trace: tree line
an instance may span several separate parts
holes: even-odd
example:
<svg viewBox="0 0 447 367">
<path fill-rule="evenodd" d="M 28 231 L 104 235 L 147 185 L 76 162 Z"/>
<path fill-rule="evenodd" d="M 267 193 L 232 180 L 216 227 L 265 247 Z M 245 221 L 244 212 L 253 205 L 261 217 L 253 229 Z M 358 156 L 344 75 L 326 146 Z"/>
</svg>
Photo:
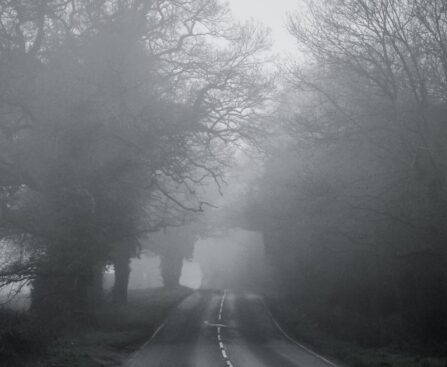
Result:
<svg viewBox="0 0 447 367">
<path fill-rule="evenodd" d="M 239 24 L 231 20 L 228 8 L 213 0 L 1 0 L 0 5 L 0 234 L 3 255 L 0 276 L 2 284 L 29 282 L 32 286 L 32 311 L 44 315 L 85 315 L 94 310 L 102 295 L 101 277 L 106 265 L 113 264 L 115 271 L 114 300 L 120 304 L 126 301 L 130 259 L 138 254 L 142 239 L 163 228 L 182 225 L 208 206 L 203 194 L 211 184 L 221 188 L 225 168 L 231 161 L 236 143 L 251 140 L 257 128 L 256 117 L 270 93 L 270 81 L 262 73 L 264 53 L 267 47 L 266 32 L 250 24 Z"/>
<path fill-rule="evenodd" d="M 240 25 L 232 20 L 227 7 L 216 0 L 4 0 L 0 2 L 0 226 L 2 260 L 0 278 L 3 285 L 25 281 L 32 283 L 32 309 L 39 314 L 62 312 L 72 316 L 88 314 L 102 298 L 101 278 L 105 265 L 115 266 L 114 301 L 123 303 L 126 299 L 130 259 L 138 254 L 143 239 L 166 228 L 188 224 L 210 205 L 206 200 L 211 185 L 220 191 L 225 184 L 225 174 L 237 151 L 251 144 L 265 154 L 262 168 L 249 183 L 243 199 L 229 203 L 227 223 L 263 232 L 268 258 L 275 268 L 277 289 L 290 297 L 311 320 L 343 336 L 374 346 L 445 341 L 447 326 L 447 282 L 445 249 L 447 206 L 446 176 L 447 48 L 447 9 L 444 0 L 307 0 L 299 13 L 289 16 L 288 29 L 295 39 L 299 56 L 277 66 L 278 73 L 266 68 L 269 42 L 266 31 L 251 24 Z M 190 256 L 194 233 L 188 233 L 184 248 L 160 241 L 156 250 L 165 258 L 162 272 L 170 284 L 177 284 L 182 259 Z"/>
<path fill-rule="evenodd" d="M 278 102 L 276 139 L 269 145 L 269 154 L 262 177 L 253 182 L 245 209 L 246 224 L 263 232 L 270 259 L 277 269 L 278 285 L 315 323 L 336 334 L 373 346 L 396 345 L 404 346 L 414 342 L 427 344 L 445 341 L 447 328 L 446 220 L 447 216 L 446 166 L 447 110 L 447 9 L 444 1 L 402 0 L 331 0 L 327 1 L 306 1 L 306 8 L 289 19 L 288 26 L 304 61 L 283 65 L 284 85 Z"/>
</svg>

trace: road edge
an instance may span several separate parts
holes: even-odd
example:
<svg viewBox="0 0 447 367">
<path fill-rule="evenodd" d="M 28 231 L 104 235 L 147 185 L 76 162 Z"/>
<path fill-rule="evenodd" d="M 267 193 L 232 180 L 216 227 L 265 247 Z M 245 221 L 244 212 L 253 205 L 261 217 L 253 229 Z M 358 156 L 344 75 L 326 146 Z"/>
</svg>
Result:
<svg viewBox="0 0 447 367">
<path fill-rule="evenodd" d="M 324 362 L 333 367 L 342 367 L 334 362 L 319 354 L 308 347 L 307 347 L 291 337 L 292 336 L 288 335 L 280 325 L 273 315 L 270 309 L 266 303 L 263 297 L 261 297 L 260 300 L 272 321 L 275 326 L 286 339 L 290 342 L 303 349 L 310 354 Z"/>
</svg>

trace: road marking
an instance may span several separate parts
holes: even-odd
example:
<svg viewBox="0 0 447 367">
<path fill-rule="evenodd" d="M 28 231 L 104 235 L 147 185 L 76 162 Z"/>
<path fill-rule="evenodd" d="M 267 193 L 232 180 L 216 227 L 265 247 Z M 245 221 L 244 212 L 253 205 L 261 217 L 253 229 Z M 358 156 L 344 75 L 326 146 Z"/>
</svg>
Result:
<svg viewBox="0 0 447 367">
<path fill-rule="evenodd" d="M 221 321 L 222 319 L 223 308 L 224 302 L 226 295 L 226 290 L 224 290 L 224 294 L 221 300 L 219 312 L 218 316 L 218 320 Z"/>
<path fill-rule="evenodd" d="M 221 332 L 221 326 L 217 326 L 217 337 L 220 350 L 227 367 L 234 367 L 234 366 L 231 361 L 226 352 L 225 346 L 222 341 Z M 223 309 L 227 291 L 225 290 L 221 300 L 218 316 L 218 320 L 222 320 Z"/>
<path fill-rule="evenodd" d="M 260 298 L 263 305 L 270 317 L 274 324 L 277 328 L 287 340 L 301 348 L 315 357 L 321 360 L 329 365 L 333 367 L 338 367 L 337 365 L 310 349 L 295 340 L 286 333 L 273 316 L 270 310 L 266 304 L 263 298 Z"/>
<path fill-rule="evenodd" d="M 141 348 L 136 352 L 133 355 L 125 364 L 124 366 L 129 366 L 133 363 L 137 356 L 139 356 L 142 352 L 142 350 L 150 344 L 157 335 L 163 328 L 166 325 L 167 321 L 166 319 L 155 331 L 152 335 L 149 340 L 145 342 Z"/>
<path fill-rule="evenodd" d="M 164 327 L 166 325 L 167 321 L 166 321 L 162 323 L 156 330 L 147 343 L 150 343 Z"/>
<path fill-rule="evenodd" d="M 220 323 L 211 323 L 207 321 L 205 321 L 202 323 L 206 326 L 211 327 L 220 327 L 227 328 L 230 326 Z"/>
</svg>

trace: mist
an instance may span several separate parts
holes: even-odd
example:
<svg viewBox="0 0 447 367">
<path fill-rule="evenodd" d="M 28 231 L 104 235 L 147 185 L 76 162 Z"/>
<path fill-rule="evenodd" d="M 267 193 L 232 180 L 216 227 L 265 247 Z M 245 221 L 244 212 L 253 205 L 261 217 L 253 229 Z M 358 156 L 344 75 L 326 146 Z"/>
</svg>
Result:
<svg viewBox="0 0 447 367">
<path fill-rule="evenodd" d="M 436 367 L 447 366 L 447 166 L 447 6 L 444 0 L 231 0 L 0 0 L 0 365 L 7 367 L 101 367 L 185 366 L 272 367 L 381 366 Z"/>
</svg>

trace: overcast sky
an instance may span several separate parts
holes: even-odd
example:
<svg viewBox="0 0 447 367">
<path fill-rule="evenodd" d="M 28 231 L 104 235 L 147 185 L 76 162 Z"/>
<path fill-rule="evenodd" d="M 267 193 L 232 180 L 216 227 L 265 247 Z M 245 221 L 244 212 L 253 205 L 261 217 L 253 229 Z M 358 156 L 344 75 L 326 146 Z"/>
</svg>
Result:
<svg viewBox="0 0 447 367">
<path fill-rule="evenodd" d="M 263 23 L 271 29 L 271 36 L 274 42 L 274 50 L 283 54 L 292 53 L 294 52 L 294 39 L 289 35 L 285 25 L 285 20 L 288 12 L 292 12 L 298 8 L 299 0 L 227 0 L 234 16 L 241 21 L 252 19 Z"/>
</svg>

